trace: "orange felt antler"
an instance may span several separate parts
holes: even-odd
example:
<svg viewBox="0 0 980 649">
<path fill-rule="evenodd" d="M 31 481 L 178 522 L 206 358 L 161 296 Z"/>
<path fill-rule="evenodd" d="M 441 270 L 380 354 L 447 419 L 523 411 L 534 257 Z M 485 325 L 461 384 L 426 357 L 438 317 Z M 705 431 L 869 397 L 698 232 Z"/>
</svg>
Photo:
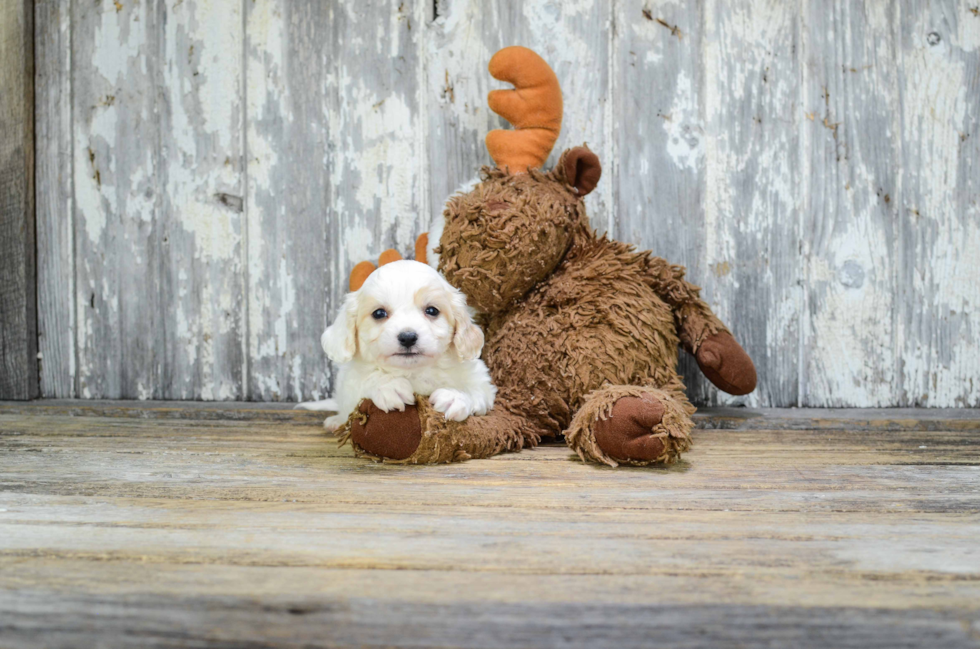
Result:
<svg viewBox="0 0 980 649">
<path fill-rule="evenodd" d="M 376 266 L 371 262 L 366 260 L 358 263 L 352 270 L 349 279 L 349 291 L 354 292 L 360 289 L 370 274 L 376 270 Z"/>
<path fill-rule="evenodd" d="M 359 290 L 367 279 L 369 275 L 375 271 L 377 267 L 371 261 L 360 261 L 352 270 L 349 279 L 349 290 L 352 292 Z M 416 260 L 426 264 L 425 253 L 428 238 L 427 233 L 423 233 L 418 238 L 415 245 L 416 255 Z M 378 266 L 382 266 L 392 262 L 401 260 L 402 256 L 395 249 L 387 249 L 379 255 Z"/>
<path fill-rule="evenodd" d="M 545 162 L 560 132 L 563 109 L 561 90 L 556 75 L 546 62 L 532 50 L 518 45 L 499 50 L 490 60 L 489 71 L 494 78 L 512 83 L 515 87 L 510 90 L 495 90 L 488 93 L 489 108 L 513 125 L 516 130 L 493 130 L 486 137 L 486 145 L 491 157 L 499 168 L 508 167 L 515 173 L 525 172 L 529 168 L 538 168 Z"/>
<path fill-rule="evenodd" d="M 415 245 L 415 260 L 427 264 L 428 233 L 421 233 L 417 239 Z"/>
<path fill-rule="evenodd" d="M 352 270 L 349 279 L 349 290 L 352 292 L 359 290 L 370 274 L 376 270 L 376 266 L 369 261 L 361 261 Z M 403 259 L 395 249 L 386 249 L 379 257 L 378 267 L 389 263 Z"/>
</svg>

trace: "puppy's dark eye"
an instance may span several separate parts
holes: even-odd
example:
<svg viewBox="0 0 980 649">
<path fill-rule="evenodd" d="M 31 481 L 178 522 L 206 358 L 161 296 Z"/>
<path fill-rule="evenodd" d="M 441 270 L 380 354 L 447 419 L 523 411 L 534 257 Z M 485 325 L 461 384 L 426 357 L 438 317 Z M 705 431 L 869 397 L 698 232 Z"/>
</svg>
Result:
<svg viewBox="0 0 980 649">
<path fill-rule="evenodd" d="M 433 306 L 430 306 L 425 309 L 424 313 L 429 316 L 433 317 L 437 317 L 440 313 L 439 309 Z"/>
<path fill-rule="evenodd" d="M 374 311 L 371 315 L 376 320 L 380 320 L 385 318 L 389 315 L 385 309 L 379 308 Z"/>
</svg>

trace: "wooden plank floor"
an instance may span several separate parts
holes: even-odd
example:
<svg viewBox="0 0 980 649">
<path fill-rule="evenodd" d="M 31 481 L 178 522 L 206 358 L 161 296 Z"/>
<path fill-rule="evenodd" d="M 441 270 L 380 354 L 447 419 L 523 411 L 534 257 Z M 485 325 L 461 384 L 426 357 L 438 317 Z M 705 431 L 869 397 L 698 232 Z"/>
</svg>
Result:
<svg viewBox="0 0 980 649">
<path fill-rule="evenodd" d="M 980 647 L 980 411 L 714 411 L 700 414 L 694 450 L 668 469 L 612 469 L 582 464 L 562 445 L 451 466 L 411 467 L 361 461 L 320 432 L 317 414 L 255 407 L 47 403 L 0 405 L 0 647 L 197 646 L 678 647 Z"/>
</svg>

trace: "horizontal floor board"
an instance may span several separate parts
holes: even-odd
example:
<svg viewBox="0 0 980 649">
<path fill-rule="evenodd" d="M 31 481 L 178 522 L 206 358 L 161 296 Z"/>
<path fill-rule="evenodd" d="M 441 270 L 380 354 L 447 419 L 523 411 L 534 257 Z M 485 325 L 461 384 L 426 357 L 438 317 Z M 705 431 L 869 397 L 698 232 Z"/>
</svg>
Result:
<svg viewBox="0 0 980 649">
<path fill-rule="evenodd" d="M 290 413 L 282 409 L 161 405 L 157 415 L 81 413 L 39 405 L 0 409 L 0 636 L 3 647 L 116 646 L 529 646 L 703 646 L 980 646 L 980 440 L 967 411 L 943 421 L 936 412 L 869 415 L 842 412 L 809 429 L 765 411 L 737 426 L 714 425 L 695 432 L 692 452 L 671 468 L 610 468 L 584 464 L 560 444 L 445 467 L 384 465 L 357 458 L 309 420 L 240 413 Z"/>
<path fill-rule="evenodd" d="M 854 648 L 881 647 L 920 649 L 925 645 L 957 649 L 978 646 L 973 617 L 948 611 L 804 606 L 800 607 L 727 604 L 701 605 L 610 603 L 453 603 L 437 605 L 412 601 L 392 601 L 347 597 L 316 601 L 286 596 L 257 605 L 252 597 L 188 597 L 134 596 L 121 603 L 118 599 L 97 597 L 69 598 L 46 592 L 0 596 L 0 611 L 11 614 L 3 629 L 8 648 L 40 646 L 33 639 L 44 635 L 46 647 L 74 647 L 93 644 L 142 647 L 355 647 L 396 645 L 414 647 L 621 647 L 765 646 Z M 57 606 L 62 623 L 52 623 L 52 607 Z"/>
</svg>

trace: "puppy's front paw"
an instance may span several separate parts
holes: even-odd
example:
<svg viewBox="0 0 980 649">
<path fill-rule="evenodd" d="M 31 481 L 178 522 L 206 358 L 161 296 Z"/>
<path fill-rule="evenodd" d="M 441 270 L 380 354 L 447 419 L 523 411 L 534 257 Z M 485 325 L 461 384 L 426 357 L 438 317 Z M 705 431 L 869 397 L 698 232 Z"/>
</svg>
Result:
<svg viewBox="0 0 980 649">
<path fill-rule="evenodd" d="M 325 419 L 324 424 L 324 428 L 329 432 L 334 432 L 346 423 L 348 416 L 339 413 Z"/>
<path fill-rule="evenodd" d="M 410 382 L 407 378 L 399 377 L 390 379 L 379 385 L 368 396 L 378 408 L 385 412 L 389 412 L 393 410 L 404 411 L 406 405 L 415 404 L 414 393 Z"/>
<path fill-rule="evenodd" d="M 437 389 L 430 396 L 430 402 L 437 411 L 443 413 L 447 420 L 456 421 L 463 421 L 473 414 L 474 410 L 474 406 L 473 399 L 464 393 L 453 389 Z"/>
</svg>

